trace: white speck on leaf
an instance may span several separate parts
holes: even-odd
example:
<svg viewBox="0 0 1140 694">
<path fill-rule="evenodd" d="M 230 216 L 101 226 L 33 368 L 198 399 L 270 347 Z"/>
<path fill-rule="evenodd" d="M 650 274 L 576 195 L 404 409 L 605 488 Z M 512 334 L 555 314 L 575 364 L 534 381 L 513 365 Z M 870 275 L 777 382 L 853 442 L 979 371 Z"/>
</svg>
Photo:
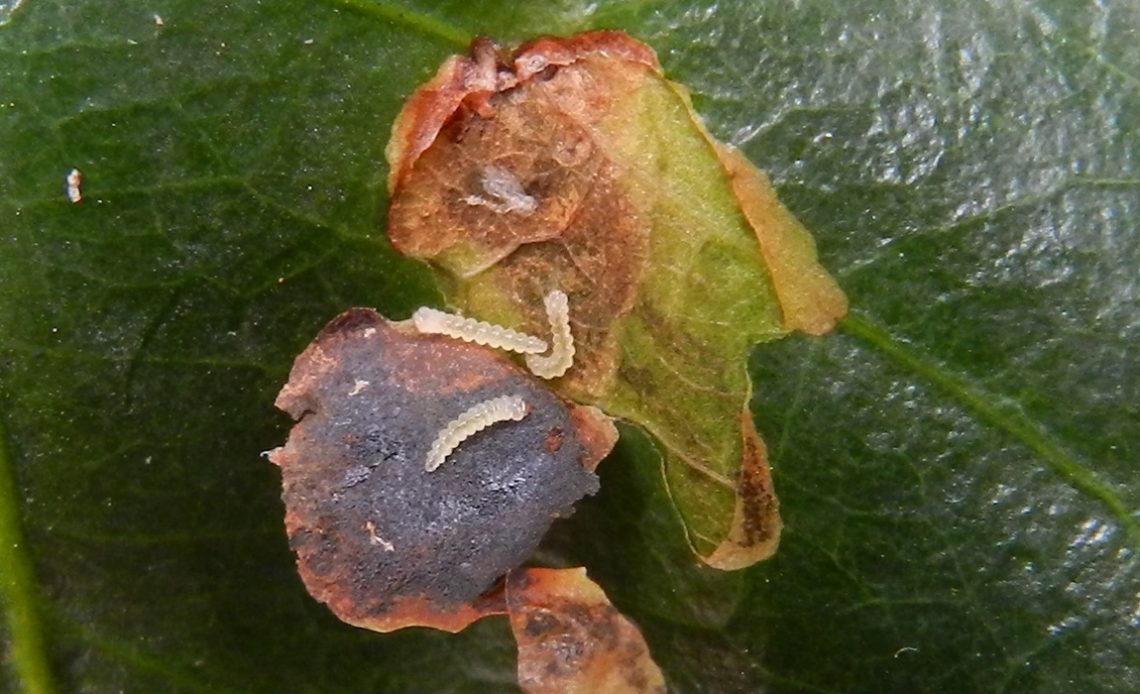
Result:
<svg viewBox="0 0 1140 694">
<path fill-rule="evenodd" d="M 66 193 L 69 200 L 72 204 L 81 202 L 83 198 L 81 188 L 83 180 L 83 175 L 79 170 L 72 168 L 66 176 Z"/>
<path fill-rule="evenodd" d="M 537 200 L 526 193 L 518 179 L 511 171 L 499 166 L 492 165 L 484 168 L 481 174 L 481 186 L 488 197 L 477 195 L 468 195 L 463 200 L 468 204 L 474 206 L 485 206 L 500 214 L 515 212 L 528 216 L 536 211 L 538 204 Z"/>
<path fill-rule="evenodd" d="M 377 534 L 375 527 L 372 521 L 367 521 L 365 526 L 369 536 L 369 542 L 374 546 L 381 546 L 385 551 L 389 552 L 394 551 L 394 545 L 390 542 L 385 540 Z"/>
</svg>

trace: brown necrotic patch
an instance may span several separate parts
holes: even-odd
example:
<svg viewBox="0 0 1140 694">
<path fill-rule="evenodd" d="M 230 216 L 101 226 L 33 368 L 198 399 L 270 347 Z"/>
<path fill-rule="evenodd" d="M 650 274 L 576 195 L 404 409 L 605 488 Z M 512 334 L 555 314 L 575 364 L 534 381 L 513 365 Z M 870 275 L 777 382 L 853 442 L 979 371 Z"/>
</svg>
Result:
<svg viewBox="0 0 1140 694">
<path fill-rule="evenodd" d="M 510 572 L 505 588 L 512 630 L 519 645 L 518 681 L 528 694 L 563 694 L 569 692 L 606 692 L 612 694 L 648 694 L 666 691 L 661 672 L 650 656 L 644 639 L 634 624 L 620 614 L 597 585 L 587 577 L 584 569 L 550 569 L 533 568 Z"/>
<path fill-rule="evenodd" d="M 411 152 L 400 152 L 393 166 L 400 171 L 389 213 L 389 237 L 401 253 L 428 259 L 462 278 L 482 273 L 519 312 L 520 329 L 539 336 L 548 333 L 542 299 L 555 288 L 568 294 L 577 353 L 575 366 L 565 377 L 564 389 L 592 397 L 606 391 L 616 371 L 618 348 L 613 323 L 632 310 L 649 253 L 650 224 L 645 210 L 639 210 L 620 182 L 623 167 L 599 141 L 597 120 L 607 114 L 610 94 L 637 81 L 604 61 L 559 59 L 559 52 L 546 57 L 533 50 L 520 49 L 511 66 L 519 75 L 506 81 L 511 87 L 495 93 L 477 91 L 457 107 L 429 145 Z M 444 69 L 475 71 L 477 57 L 465 63 L 448 63 Z M 538 60 L 545 66 L 531 73 Z"/>
<path fill-rule="evenodd" d="M 518 367 L 487 348 L 416 332 L 411 326 L 390 323 L 373 311 L 353 308 L 330 323 L 298 359 L 276 405 L 299 420 L 285 446 L 272 452 L 271 460 L 281 467 L 288 534 L 307 588 L 345 621 L 382 631 L 418 624 L 456 631 L 480 616 L 504 611 L 502 596 L 493 591 L 496 581 L 530 554 L 555 517 L 570 515 L 574 501 L 597 490 L 597 478 L 590 472 L 613 442 L 608 423 L 598 412 L 566 404 Z M 524 399 L 529 411 L 521 421 L 504 421 L 465 440 L 436 472 L 425 472 L 424 461 L 440 429 L 472 406 L 507 394 Z M 553 429 L 568 433 L 558 448 L 548 445 Z"/>
</svg>

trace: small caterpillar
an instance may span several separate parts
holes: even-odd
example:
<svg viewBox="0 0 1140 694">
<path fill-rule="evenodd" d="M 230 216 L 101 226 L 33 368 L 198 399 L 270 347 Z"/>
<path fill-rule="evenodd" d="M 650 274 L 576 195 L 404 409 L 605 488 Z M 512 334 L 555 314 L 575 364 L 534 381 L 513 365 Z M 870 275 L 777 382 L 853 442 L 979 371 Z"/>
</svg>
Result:
<svg viewBox="0 0 1140 694">
<path fill-rule="evenodd" d="M 553 346 L 550 355 L 527 354 L 525 358 L 527 367 L 536 375 L 542 378 L 549 379 L 560 377 L 571 367 L 575 353 L 573 337 L 570 329 L 568 299 L 565 293 L 556 289 L 546 295 L 544 302 L 552 333 Z"/>
<path fill-rule="evenodd" d="M 454 338 L 500 349 L 527 354 L 535 354 L 544 352 L 549 348 L 544 340 L 511 329 L 470 318 L 444 312 L 428 307 L 421 307 L 414 312 L 412 317 L 415 326 L 420 333 L 442 334 Z"/>
<path fill-rule="evenodd" d="M 426 459 L 425 468 L 426 472 L 432 472 L 442 464 L 451 452 L 465 440 L 476 433 L 496 423 L 504 421 L 519 421 L 527 415 L 527 405 L 520 395 L 507 395 L 480 402 L 464 411 L 441 430 L 430 448 Z"/>
</svg>

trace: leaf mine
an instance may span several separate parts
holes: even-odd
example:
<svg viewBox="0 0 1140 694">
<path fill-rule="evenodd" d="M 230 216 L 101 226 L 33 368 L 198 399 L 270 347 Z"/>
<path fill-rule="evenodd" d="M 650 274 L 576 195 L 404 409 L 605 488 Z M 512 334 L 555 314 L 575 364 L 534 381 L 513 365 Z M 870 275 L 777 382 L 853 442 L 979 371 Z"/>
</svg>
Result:
<svg viewBox="0 0 1140 694">
<path fill-rule="evenodd" d="M 769 181 L 736 151 L 715 141 L 697 118 L 684 88 L 665 79 L 651 49 L 620 32 L 591 32 L 567 38 L 541 38 L 506 53 L 485 39 L 474 44 L 471 57 L 452 57 L 409 100 L 394 125 L 386 153 L 391 164 L 388 238 L 399 252 L 429 261 L 439 272 L 450 304 L 481 320 L 515 326 L 528 334 L 545 335 L 549 312 L 544 301 L 555 289 L 570 297 L 574 335 L 554 329 L 553 347 L 573 345 L 571 360 L 528 354 L 525 361 L 562 395 L 642 426 L 652 435 L 664 459 L 664 475 L 694 551 L 710 565 L 724 569 L 741 568 L 769 556 L 777 546 L 781 524 L 765 452 L 747 408 L 752 386 L 744 364 L 753 345 L 799 330 L 814 336 L 828 331 L 847 309 L 845 296 L 818 262 L 813 238 L 778 201 Z"/>
</svg>

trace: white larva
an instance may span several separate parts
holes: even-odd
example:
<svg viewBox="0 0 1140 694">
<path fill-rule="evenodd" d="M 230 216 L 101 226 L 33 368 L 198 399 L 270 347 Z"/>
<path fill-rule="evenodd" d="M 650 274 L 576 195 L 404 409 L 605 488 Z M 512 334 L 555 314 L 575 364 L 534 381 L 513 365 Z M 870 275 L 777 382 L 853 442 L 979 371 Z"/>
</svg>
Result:
<svg viewBox="0 0 1140 694">
<path fill-rule="evenodd" d="M 564 292 L 556 289 L 546 295 L 544 302 L 552 333 L 552 347 L 550 355 L 527 354 L 525 358 L 527 367 L 536 375 L 542 378 L 549 379 L 560 377 L 571 367 L 575 353 L 575 348 L 569 320 L 568 298 Z"/>
<path fill-rule="evenodd" d="M 412 317 L 415 326 L 420 333 L 442 334 L 450 337 L 499 349 L 528 354 L 544 352 L 549 348 L 544 340 L 508 328 L 422 306 L 414 312 Z"/>
<path fill-rule="evenodd" d="M 480 402 L 466 410 L 448 424 L 439 432 L 428 453 L 424 470 L 431 472 L 438 468 L 455 448 L 472 435 L 496 423 L 506 421 L 519 421 L 527 415 L 527 406 L 522 397 L 517 395 L 507 395 Z"/>
</svg>

